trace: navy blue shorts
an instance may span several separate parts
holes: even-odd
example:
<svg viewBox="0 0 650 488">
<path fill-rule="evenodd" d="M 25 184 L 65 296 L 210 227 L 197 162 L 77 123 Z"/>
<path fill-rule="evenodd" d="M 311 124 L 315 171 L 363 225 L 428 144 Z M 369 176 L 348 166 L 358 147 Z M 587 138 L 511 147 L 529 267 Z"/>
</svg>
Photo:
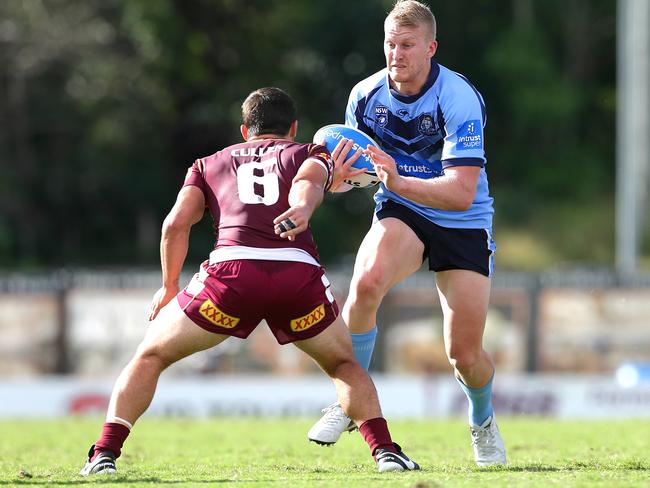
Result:
<svg viewBox="0 0 650 488">
<path fill-rule="evenodd" d="M 428 258 L 429 262 L 429 269 L 436 272 L 457 269 L 471 270 L 488 277 L 492 276 L 496 246 L 489 229 L 448 228 L 437 225 L 405 206 L 391 200 L 382 202 L 380 210 L 376 212 L 377 220 L 392 217 L 402 221 L 412 229 L 425 246 L 423 261 Z"/>
</svg>

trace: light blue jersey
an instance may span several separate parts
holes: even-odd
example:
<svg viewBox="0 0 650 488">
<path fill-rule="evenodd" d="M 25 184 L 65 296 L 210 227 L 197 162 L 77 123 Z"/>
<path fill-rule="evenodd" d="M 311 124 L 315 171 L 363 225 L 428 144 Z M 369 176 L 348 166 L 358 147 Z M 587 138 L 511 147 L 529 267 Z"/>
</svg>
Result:
<svg viewBox="0 0 650 488">
<path fill-rule="evenodd" d="M 408 96 L 401 95 L 390 88 L 386 68 L 360 82 L 352 89 L 346 111 L 346 124 L 358 128 L 374 138 L 381 148 L 396 160 L 399 174 L 424 179 L 434 178 L 443 174 L 445 168 L 453 166 L 481 166 L 475 199 L 468 211 L 447 211 L 421 205 L 391 192 L 382 184 L 374 197 L 378 207 L 384 201 L 389 199 L 403 204 L 438 225 L 450 228 L 492 229 L 493 200 L 489 193 L 484 148 L 484 128 L 486 121 L 485 105 L 481 95 L 465 77 L 438 64 L 432 60 L 431 71 L 428 80 L 418 95 Z"/>
</svg>

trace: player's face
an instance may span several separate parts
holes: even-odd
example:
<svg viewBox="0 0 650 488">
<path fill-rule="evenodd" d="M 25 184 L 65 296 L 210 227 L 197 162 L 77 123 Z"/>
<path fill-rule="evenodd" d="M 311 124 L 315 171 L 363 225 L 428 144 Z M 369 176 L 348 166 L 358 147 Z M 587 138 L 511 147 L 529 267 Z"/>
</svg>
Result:
<svg viewBox="0 0 650 488">
<path fill-rule="evenodd" d="M 390 18 L 385 24 L 384 50 L 389 76 L 395 86 L 401 93 L 409 95 L 418 93 L 426 81 L 430 70 L 430 60 L 436 52 L 437 42 L 433 40 L 426 27 L 420 25 L 416 27 L 396 25 Z"/>
</svg>

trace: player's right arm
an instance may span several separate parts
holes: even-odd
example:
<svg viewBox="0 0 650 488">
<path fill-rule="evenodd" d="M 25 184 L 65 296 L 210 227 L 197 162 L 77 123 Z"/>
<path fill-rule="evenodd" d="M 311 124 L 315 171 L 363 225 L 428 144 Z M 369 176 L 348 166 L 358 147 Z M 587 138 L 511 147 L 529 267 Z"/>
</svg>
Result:
<svg viewBox="0 0 650 488">
<path fill-rule="evenodd" d="M 328 170 L 320 160 L 309 157 L 300 167 L 296 175 L 293 179 L 288 198 L 290 208 L 274 219 L 275 233 L 291 241 L 295 240 L 295 236 L 308 228 L 310 218 L 323 199 L 330 176 Z M 296 226 L 284 232 L 277 226 L 287 218 Z"/>
<path fill-rule="evenodd" d="M 195 186 L 190 185 L 182 188 L 173 207 L 163 222 L 160 248 L 163 285 L 155 294 L 150 309 L 149 320 L 153 320 L 161 309 L 179 293 L 179 279 L 189 246 L 189 238 L 191 227 L 203 218 L 205 206 L 205 200 L 202 190 Z"/>
</svg>

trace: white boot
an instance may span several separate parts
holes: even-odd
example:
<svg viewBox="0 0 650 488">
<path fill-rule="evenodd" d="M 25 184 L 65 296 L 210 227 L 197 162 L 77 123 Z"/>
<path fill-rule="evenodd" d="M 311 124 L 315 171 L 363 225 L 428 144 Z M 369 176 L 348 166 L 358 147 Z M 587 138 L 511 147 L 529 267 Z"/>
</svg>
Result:
<svg viewBox="0 0 650 488">
<path fill-rule="evenodd" d="M 472 440 L 472 444 L 477 465 L 483 467 L 493 465 L 499 465 L 506 464 L 506 456 L 505 447 L 497 425 L 493 415 L 485 420 L 481 426 L 474 425 L 470 425 L 470 429 Z"/>
<path fill-rule="evenodd" d="M 321 445 L 331 445 L 337 442 L 341 434 L 346 431 L 351 432 L 357 428 L 353 421 L 345 414 L 340 404 L 335 403 L 322 410 L 324 414 L 311 428 L 308 432 L 308 439 Z"/>
</svg>

